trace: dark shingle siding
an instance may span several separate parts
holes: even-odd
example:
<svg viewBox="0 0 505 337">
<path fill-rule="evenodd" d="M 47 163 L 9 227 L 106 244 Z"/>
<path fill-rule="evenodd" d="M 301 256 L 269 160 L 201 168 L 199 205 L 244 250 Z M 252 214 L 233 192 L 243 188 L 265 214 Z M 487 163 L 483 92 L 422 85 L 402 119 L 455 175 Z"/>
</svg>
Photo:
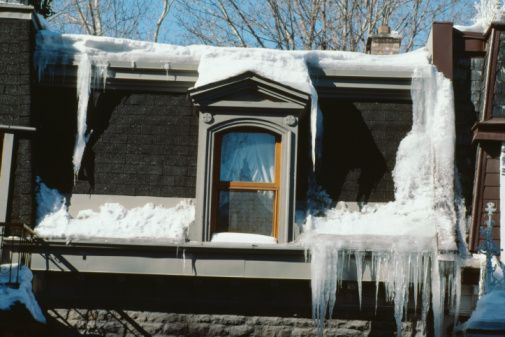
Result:
<svg viewBox="0 0 505 337">
<path fill-rule="evenodd" d="M 400 142 L 411 129 L 412 121 L 412 107 L 411 103 L 387 102 L 356 102 L 328 100 L 320 102 L 324 115 L 323 158 L 319 173 L 319 181 L 330 194 L 335 201 L 358 201 L 381 202 L 394 200 L 394 187 L 391 172 L 395 165 L 397 150 Z"/>
<path fill-rule="evenodd" d="M 102 194 L 141 195 L 168 197 L 195 197 L 197 145 L 198 130 L 197 117 L 185 95 L 177 94 L 153 94 L 136 93 L 125 94 L 111 112 L 102 111 L 99 103 L 92 114 L 110 113 L 108 125 L 93 147 L 96 183 L 94 193 Z M 79 182 L 74 189 L 74 193 L 86 193 L 89 188 L 87 182 Z M 102 98 L 102 102 L 108 100 L 106 91 Z"/>
<path fill-rule="evenodd" d="M 31 95 L 32 51 L 32 33 L 30 21 L 22 20 L 4 19 L 0 18 L 0 124 L 20 126 L 31 126 Z M 10 201 L 8 207 L 8 221 L 15 223 L 25 223 L 30 225 L 33 221 L 34 213 L 32 163 L 31 156 L 32 150 L 31 141 L 18 136 L 13 155 L 12 177 L 10 185 Z"/>
</svg>

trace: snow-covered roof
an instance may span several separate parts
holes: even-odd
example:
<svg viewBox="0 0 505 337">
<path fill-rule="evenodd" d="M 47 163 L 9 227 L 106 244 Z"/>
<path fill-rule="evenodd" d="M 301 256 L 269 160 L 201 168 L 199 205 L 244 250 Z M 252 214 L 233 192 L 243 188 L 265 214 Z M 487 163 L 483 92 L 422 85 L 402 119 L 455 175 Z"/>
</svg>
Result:
<svg viewBox="0 0 505 337">
<path fill-rule="evenodd" d="M 60 34 L 45 29 L 37 31 L 35 58 L 36 65 L 41 77 L 46 69 L 51 69 L 51 65 L 77 65 L 82 55 L 87 54 L 94 64 L 107 67 L 112 70 L 110 75 L 117 78 L 135 78 L 135 76 L 124 76 L 134 71 L 139 79 L 139 73 L 148 72 L 143 78 L 149 80 L 177 80 L 177 76 L 184 77 L 179 79 L 195 83 L 198 76 L 196 72 L 199 66 L 204 66 L 209 61 L 219 59 L 221 63 L 215 67 L 216 72 L 227 69 L 230 60 L 253 60 L 259 70 L 267 63 L 278 62 L 285 67 L 298 62 L 306 63 L 311 77 L 316 79 L 339 76 L 350 77 L 372 77 L 409 78 L 414 68 L 420 64 L 427 64 L 429 55 L 425 49 L 398 55 L 372 55 L 354 52 L 336 51 L 286 51 L 269 49 L 218 47 L 199 45 L 181 46 L 115 38 L 70 34 Z M 246 70 L 252 70 L 249 62 Z M 160 71 L 156 76 L 152 71 Z M 199 82 L 206 81 L 200 77 Z M 66 73 L 71 74 L 67 68 Z"/>
</svg>

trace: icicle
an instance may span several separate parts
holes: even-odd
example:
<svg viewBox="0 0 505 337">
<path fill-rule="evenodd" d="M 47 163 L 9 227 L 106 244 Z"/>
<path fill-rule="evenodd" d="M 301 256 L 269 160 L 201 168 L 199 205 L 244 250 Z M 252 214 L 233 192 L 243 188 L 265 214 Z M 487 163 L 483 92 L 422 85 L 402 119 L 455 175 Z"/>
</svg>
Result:
<svg viewBox="0 0 505 337">
<path fill-rule="evenodd" d="M 375 292 L 375 314 L 377 313 L 378 303 L 379 282 L 381 278 L 381 257 L 377 256 L 375 252 L 373 252 L 372 255 L 372 263 L 373 269 L 375 272 L 375 280 L 376 278 L 375 287 L 376 287 Z"/>
<path fill-rule="evenodd" d="M 422 305 L 421 320 L 426 323 L 428 311 L 430 306 L 430 297 L 431 287 L 429 282 L 431 262 L 429 257 L 423 255 L 423 282 L 422 301 Z"/>
<path fill-rule="evenodd" d="M 187 249 L 183 248 L 182 253 L 182 257 L 183 269 L 183 273 L 185 272 L 186 260 L 186 250 Z"/>
<path fill-rule="evenodd" d="M 322 149 L 322 144 L 323 122 L 323 118 L 322 113 L 319 106 L 318 99 L 318 95 L 315 88 L 311 83 L 311 109 L 310 113 L 311 115 L 310 119 L 311 137 L 311 146 L 312 150 L 311 154 L 313 167 L 313 171 L 315 171 L 316 165 L 316 160 L 320 157 Z"/>
<path fill-rule="evenodd" d="M 417 309 L 418 302 L 419 288 L 419 268 L 411 268 L 412 270 L 413 275 L 412 276 L 414 292 L 414 308 Z M 421 265 L 420 260 L 421 256 L 417 255 L 415 255 L 415 261 L 414 265 L 416 266 L 420 266 Z"/>
<path fill-rule="evenodd" d="M 356 271 L 358 288 L 359 302 L 359 306 L 361 311 L 362 305 L 362 285 L 363 269 L 364 253 L 360 251 L 356 251 L 355 250 L 354 255 L 356 266 Z"/>
<path fill-rule="evenodd" d="M 108 77 L 108 75 L 109 63 L 104 63 L 102 64 L 96 64 L 94 68 L 93 78 L 94 80 L 94 87 L 97 88 L 102 88 L 102 90 L 105 90 Z"/>
<path fill-rule="evenodd" d="M 442 268 L 444 279 L 441 278 L 441 273 L 437 255 L 436 243 L 434 241 L 427 250 L 415 251 L 407 251 L 397 250 L 372 252 L 371 257 L 372 281 L 376 282 L 376 306 L 377 308 L 379 281 L 384 283 L 386 294 L 386 300 L 394 302 L 394 315 L 398 336 L 401 336 L 402 320 L 406 316 L 409 305 L 410 290 L 415 299 L 418 295 L 422 295 L 421 312 L 422 319 L 425 323 L 430 303 L 430 293 L 433 289 L 431 301 L 435 317 L 436 337 L 441 337 L 440 332 L 443 325 L 444 289 L 444 284 L 451 284 L 458 281 L 455 267 L 451 269 L 448 261 Z M 319 240 L 311 240 L 313 244 L 310 248 L 313 310 L 313 316 L 318 327 L 318 335 L 322 335 L 325 317 L 331 318 L 336 299 L 336 291 L 341 288 L 344 272 L 349 266 L 349 262 L 355 261 L 360 307 L 362 299 L 362 280 L 365 252 L 346 249 L 346 243 L 335 238 L 325 237 L 320 237 Z M 414 306 L 417 310 L 418 302 L 416 298 Z M 458 290 L 450 290 L 456 294 Z M 351 255 L 355 259 L 350 259 Z"/>
<path fill-rule="evenodd" d="M 442 298 L 442 286 L 441 282 L 439 262 L 434 253 L 432 257 L 431 274 L 431 283 L 432 303 L 432 307 L 434 323 L 434 337 L 442 337 L 443 321 L 443 314 L 444 314 Z"/>
<path fill-rule="evenodd" d="M 78 106 L 77 117 L 77 131 L 73 157 L 74 176 L 77 176 L 80 168 L 82 158 L 86 144 L 86 122 L 88 105 L 91 87 L 92 71 L 92 65 L 88 55 L 82 54 L 78 64 L 77 85 Z"/>
</svg>

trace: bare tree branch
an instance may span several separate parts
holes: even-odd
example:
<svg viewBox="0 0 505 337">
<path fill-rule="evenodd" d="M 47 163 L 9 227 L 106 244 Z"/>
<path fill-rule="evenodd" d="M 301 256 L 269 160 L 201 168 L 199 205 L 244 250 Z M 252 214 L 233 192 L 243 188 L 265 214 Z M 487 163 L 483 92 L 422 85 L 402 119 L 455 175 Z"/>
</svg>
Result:
<svg viewBox="0 0 505 337">
<path fill-rule="evenodd" d="M 153 42 L 158 42 L 158 38 L 160 29 L 162 24 L 166 17 L 174 1 L 175 0 L 162 0 L 163 2 L 163 7 L 162 12 L 156 24 L 155 32 L 153 38 Z"/>
</svg>

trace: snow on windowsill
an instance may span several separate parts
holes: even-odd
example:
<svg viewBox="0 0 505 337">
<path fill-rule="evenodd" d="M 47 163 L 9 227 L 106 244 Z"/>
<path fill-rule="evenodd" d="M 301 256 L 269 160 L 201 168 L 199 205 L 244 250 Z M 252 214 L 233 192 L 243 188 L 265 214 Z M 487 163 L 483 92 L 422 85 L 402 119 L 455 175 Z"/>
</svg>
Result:
<svg viewBox="0 0 505 337">
<path fill-rule="evenodd" d="M 218 233 L 214 234 L 211 240 L 212 243 L 236 243 L 257 244 L 277 244 L 277 240 L 273 237 L 264 235 L 257 234 L 241 233 L 225 232 L 221 232 L 223 233 Z"/>
</svg>

